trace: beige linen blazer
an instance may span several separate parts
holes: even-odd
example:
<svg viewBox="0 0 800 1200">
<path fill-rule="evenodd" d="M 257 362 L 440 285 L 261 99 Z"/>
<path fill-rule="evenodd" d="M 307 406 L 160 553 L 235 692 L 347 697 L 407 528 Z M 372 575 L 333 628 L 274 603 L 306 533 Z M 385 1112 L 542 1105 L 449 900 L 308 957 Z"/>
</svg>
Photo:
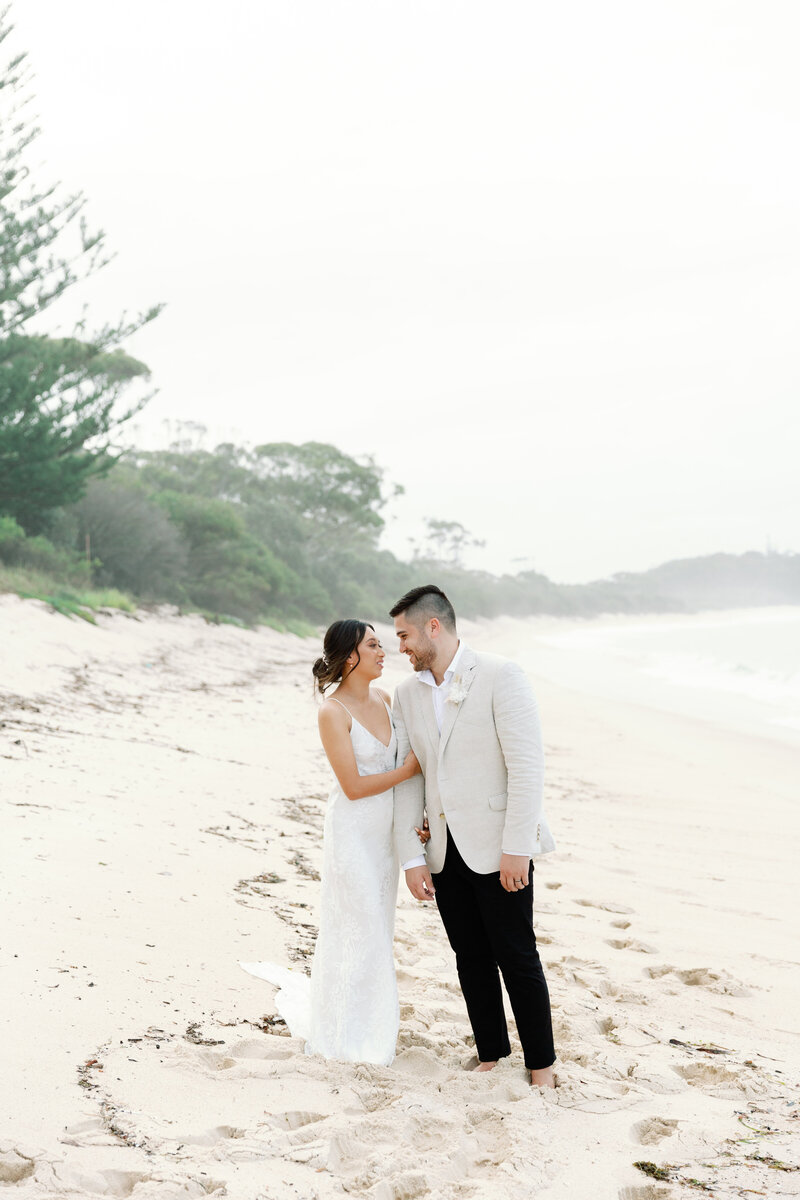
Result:
<svg viewBox="0 0 800 1200">
<path fill-rule="evenodd" d="M 413 677 L 403 681 L 396 690 L 393 709 L 398 745 L 398 762 L 402 762 L 410 746 L 421 763 L 422 773 L 394 788 L 394 827 L 396 847 L 401 864 L 419 856 L 421 847 L 413 826 L 420 827 L 426 811 L 432 836 L 425 849 L 429 869 L 436 874 L 444 864 L 448 825 L 466 865 L 481 875 L 499 870 L 501 853 L 539 855 L 556 847 L 543 812 L 543 777 L 544 761 L 538 708 L 527 678 L 519 666 L 498 656 L 475 652 L 465 647 L 447 700 L 440 735 L 433 706 L 432 688 Z"/>
</svg>

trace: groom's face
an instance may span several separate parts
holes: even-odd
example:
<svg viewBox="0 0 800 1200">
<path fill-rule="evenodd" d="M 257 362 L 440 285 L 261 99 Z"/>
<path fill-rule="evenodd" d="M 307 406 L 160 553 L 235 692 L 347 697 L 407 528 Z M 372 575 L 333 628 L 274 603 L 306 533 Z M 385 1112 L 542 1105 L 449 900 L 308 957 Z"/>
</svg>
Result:
<svg viewBox="0 0 800 1200">
<path fill-rule="evenodd" d="M 436 658 L 436 647 L 428 632 L 428 627 L 419 628 L 411 624 L 403 613 L 394 618 L 395 629 L 399 640 L 400 652 L 407 655 L 414 670 L 418 672 L 428 669 L 432 666 Z"/>
</svg>

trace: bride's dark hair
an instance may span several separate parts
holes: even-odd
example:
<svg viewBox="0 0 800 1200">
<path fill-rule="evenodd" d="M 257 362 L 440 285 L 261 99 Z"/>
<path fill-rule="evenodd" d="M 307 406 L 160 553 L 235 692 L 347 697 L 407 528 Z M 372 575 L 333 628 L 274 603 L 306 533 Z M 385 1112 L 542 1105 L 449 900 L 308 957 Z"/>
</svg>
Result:
<svg viewBox="0 0 800 1200">
<path fill-rule="evenodd" d="M 321 695 L 333 684 L 341 681 L 347 658 L 355 651 L 360 662 L 357 647 L 363 639 L 368 628 L 374 630 L 374 625 L 355 619 L 343 619 L 333 623 L 325 633 L 323 644 L 323 655 L 315 661 L 311 670 L 316 682 L 316 688 Z"/>
</svg>

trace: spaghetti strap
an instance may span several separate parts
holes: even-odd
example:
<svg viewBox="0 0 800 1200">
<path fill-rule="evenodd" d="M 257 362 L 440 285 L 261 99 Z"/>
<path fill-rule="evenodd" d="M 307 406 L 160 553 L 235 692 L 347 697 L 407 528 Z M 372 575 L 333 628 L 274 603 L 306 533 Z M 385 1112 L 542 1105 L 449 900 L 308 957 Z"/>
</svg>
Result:
<svg viewBox="0 0 800 1200">
<path fill-rule="evenodd" d="M 388 743 L 384 742 L 379 736 L 373 733 L 356 718 L 345 705 L 334 696 L 328 698 L 335 701 L 347 713 L 351 721 L 350 733 L 352 733 L 353 724 L 364 730 L 368 735 L 378 742 L 386 749 L 391 744 L 391 740 L 395 733 L 395 728 L 393 718 L 392 711 L 388 703 L 382 695 L 381 697 L 390 725 L 390 739 Z"/>
</svg>

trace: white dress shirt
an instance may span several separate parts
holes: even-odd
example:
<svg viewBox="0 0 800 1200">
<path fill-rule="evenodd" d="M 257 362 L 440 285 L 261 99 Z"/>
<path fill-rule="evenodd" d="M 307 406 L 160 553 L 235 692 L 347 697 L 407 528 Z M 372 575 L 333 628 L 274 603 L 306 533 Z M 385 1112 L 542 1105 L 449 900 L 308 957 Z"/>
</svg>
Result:
<svg viewBox="0 0 800 1200">
<path fill-rule="evenodd" d="M 464 643 L 459 641 L 457 650 L 449 666 L 446 670 L 441 684 L 437 685 L 434 675 L 430 669 L 423 670 L 417 674 L 417 682 L 431 687 L 433 692 L 433 706 L 438 728 L 441 734 L 444 712 L 444 708 L 453 678 L 457 670 L 464 648 Z M 426 865 L 426 858 L 424 854 L 420 855 L 402 865 L 404 871 L 414 867 Z"/>
<path fill-rule="evenodd" d="M 438 729 L 441 734 L 444 712 L 444 707 L 449 693 L 453 678 L 456 673 L 465 647 L 463 642 L 459 641 L 457 650 L 449 666 L 446 670 L 441 684 L 437 685 L 432 671 L 427 669 L 418 673 L 417 678 L 418 682 L 428 685 L 433 689 L 433 703 Z"/>
</svg>

